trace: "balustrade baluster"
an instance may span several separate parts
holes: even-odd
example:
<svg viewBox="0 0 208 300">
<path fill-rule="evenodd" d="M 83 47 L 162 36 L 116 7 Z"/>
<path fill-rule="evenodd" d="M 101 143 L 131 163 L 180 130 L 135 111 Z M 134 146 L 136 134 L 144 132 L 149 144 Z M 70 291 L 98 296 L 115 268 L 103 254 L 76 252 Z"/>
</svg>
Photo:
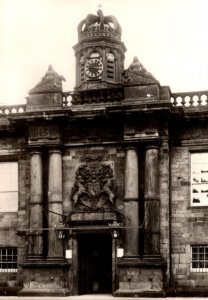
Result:
<svg viewBox="0 0 208 300">
<path fill-rule="evenodd" d="M 67 96 L 64 95 L 63 98 L 63 106 L 67 106 L 67 102 L 69 102 L 67 100 Z"/>
<path fill-rule="evenodd" d="M 100 101 L 103 102 L 104 101 L 104 97 L 102 89 L 100 92 Z"/>
<path fill-rule="evenodd" d="M 176 106 L 177 104 L 176 97 L 173 97 L 173 105 Z"/>
<path fill-rule="evenodd" d="M 198 99 L 198 105 L 201 106 L 202 104 L 202 98 L 201 100 L 202 94 L 199 94 Z"/>
<path fill-rule="evenodd" d="M 110 101 L 111 99 L 111 94 L 109 89 L 107 92 L 107 101 Z"/>
<path fill-rule="evenodd" d="M 190 103 L 189 101 L 191 107 L 192 105 L 193 107 L 194 100 L 193 99 L 193 95 L 190 95 Z"/>
<path fill-rule="evenodd" d="M 180 97 L 182 98 L 181 105 L 184 106 L 185 106 L 185 96 Z"/>
</svg>

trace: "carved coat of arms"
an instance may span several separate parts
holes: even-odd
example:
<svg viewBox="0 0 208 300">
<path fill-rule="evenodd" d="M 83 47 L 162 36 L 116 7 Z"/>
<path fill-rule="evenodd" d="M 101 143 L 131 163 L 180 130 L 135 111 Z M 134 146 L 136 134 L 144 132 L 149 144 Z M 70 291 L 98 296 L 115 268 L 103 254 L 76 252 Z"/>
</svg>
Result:
<svg viewBox="0 0 208 300">
<path fill-rule="evenodd" d="M 113 206 L 115 198 L 114 185 L 114 180 L 112 168 L 106 164 L 99 164 L 84 164 L 79 167 L 76 173 L 75 183 L 72 192 L 72 197 L 74 205 L 74 211 L 92 211 L 107 210 Z"/>
</svg>

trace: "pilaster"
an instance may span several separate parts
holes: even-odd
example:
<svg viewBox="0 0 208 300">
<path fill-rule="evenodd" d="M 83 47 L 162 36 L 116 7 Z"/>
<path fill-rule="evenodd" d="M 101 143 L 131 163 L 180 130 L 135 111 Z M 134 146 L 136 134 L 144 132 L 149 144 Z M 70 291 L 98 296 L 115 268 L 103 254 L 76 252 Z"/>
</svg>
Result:
<svg viewBox="0 0 208 300">
<path fill-rule="evenodd" d="M 159 187 L 159 151 L 158 146 L 154 145 L 146 146 L 145 155 L 145 180 L 144 201 L 145 199 L 144 210 L 145 214 L 144 221 L 144 254 L 149 256 L 150 255 L 160 255 L 160 210 Z"/>
<path fill-rule="evenodd" d="M 49 163 L 48 186 L 48 225 L 49 229 L 48 234 L 48 258 L 52 259 L 59 258 L 63 258 L 63 241 L 57 239 L 55 231 L 56 230 L 52 230 L 57 226 L 62 224 L 63 220 L 62 221 L 63 216 L 62 197 L 62 155 L 60 149 L 53 149 L 49 151 Z"/>
<path fill-rule="evenodd" d="M 125 174 L 125 193 L 124 198 L 125 220 L 125 242 L 124 255 L 127 257 L 133 257 L 138 256 L 139 240 L 139 206 L 138 202 L 139 192 L 139 178 L 138 174 L 139 174 L 138 158 L 137 149 L 134 147 L 130 147 L 126 149 Z"/>
<path fill-rule="evenodd" d="M 31 185 L 30 190 L 30 229 L 32 232 L 30 235 L 30 241 L 29 245 L 28 254 L 30 257 L 40 259 L 43 255 L 43 234 L 42 230 L 43 226 L 43 171 L 42 158 L 42 154 L 39 150 L 31 151 L 30 174 Z"/>
</svg>

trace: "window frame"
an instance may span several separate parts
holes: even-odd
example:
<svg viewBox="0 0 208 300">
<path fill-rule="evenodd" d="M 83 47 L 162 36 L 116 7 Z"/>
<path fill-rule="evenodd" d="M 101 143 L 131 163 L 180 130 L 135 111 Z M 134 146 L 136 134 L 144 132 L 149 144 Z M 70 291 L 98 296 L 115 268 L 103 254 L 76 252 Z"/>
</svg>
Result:
<svg viewBox="0 0 208 300">
<path fill-rule="evenodd" d="M 116 59 L 115 54 L 111 51 L 110 51 L 106 53 L 107 69 L 107 79 L 113 81 L 115 80 L 115 63 Z M 108 55 L 111 54 L 113 55 L 113 59 L 109 59 Z"/>
<path fill-rule="evenodd" d="M 18 256 L 17 247 L 0 247 L 0 273 L 6 273 L 17 272 L 18 264 Z M 11 266 L 8 265 L 10 264 Z"/>
<path fill-rule="evenodd" d="M 197 245 L 199 244 L 194 244 L 196 245 L 191 245 L 191 255 L 190 270 L 191 272 L 202 273 L 208 272 L 208 244 L 202 245 L 204 244 Z M 198 264 L 198 267 L 193 267 L 193 263 Z M 195 260 L 194 258 L 195 255 Z M 193 249 L 195 248 L 195 250 Z M 194 253 L 193 251 L 194 250 Z"/>
<path fill-rule="evenodd" d="M 15 209 L 12 208 L 15 206 L 11 205 L 11 209 L 4 209 L 0 210 L 0 213 L 14 212 L 18 212 L 19 204 L 19 164 L 18 159 L 13 159 L 6 157 L 8 158 L 1 157 L 0 160 L 0 164 L 5 164 L 14 163 L 16 164 L 17 178 L 16 177 L 17 187 L 16 185 L 17 190 L 13 190 L 9 191 L 5 190 L 6 191 L 0 191 L 0 194 L 7 193 L 15 193 L 16 197 Z M 1 199 L 0 201 L 2 201 Z"/>
</svg>

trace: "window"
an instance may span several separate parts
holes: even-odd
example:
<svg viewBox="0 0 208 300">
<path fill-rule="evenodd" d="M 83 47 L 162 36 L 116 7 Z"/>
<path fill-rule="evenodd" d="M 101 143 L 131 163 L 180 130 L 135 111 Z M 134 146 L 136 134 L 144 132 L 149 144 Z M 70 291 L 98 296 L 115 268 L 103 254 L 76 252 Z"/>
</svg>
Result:
<svg viewBox="0 0 208 300">
<path fill-rule="evenodd" d="M 191 154 L 191 205 L 194 206 L 208 206 L 208 153 L 195 153 Z"/>
<path fill-rule="evenodd" d="M 0 162 L 0 179 L 1 177 L 0 184 L 0 212 L 10 212 L 17 211 L 18 209 L 18 163 L 16 162 Z"/>
<path fill-rule="evenodd" d="M 81 82 L 85 81 L 84 80 L 84 57 L 85 56 L 81 55 L 80 59 L 80 63 L 81 69 L 80 67 L 81 73 Z"/>
<path fill-rule="evenodd" d="M 115 78 L 115 57 L 113 53 L 109 52 L 108 52 L 106 56 L 107 58 L 107 78 L 111 80 L 114 80 Z"/>
<path fill-rule="evenodd" d="M 0 247 L 0 272 L 17 272 L 17 248 L 7 247 L 9 248 L 4 247 Z"/>
<path fill-rule="evenodd" d="M 198 272 L 207 272 L 208 270 L 208 245 L 194 245 L 196 246 L 191 246 L 191 253 L 192 257 L 191 264 L 191 271 Z"/>
<path fill-rule="evenodd" d="M 97 52 L 93 52 L 90 54 L 90 58 L 99 58 L 100 56 L 101 55 Z"/>
</svg>

